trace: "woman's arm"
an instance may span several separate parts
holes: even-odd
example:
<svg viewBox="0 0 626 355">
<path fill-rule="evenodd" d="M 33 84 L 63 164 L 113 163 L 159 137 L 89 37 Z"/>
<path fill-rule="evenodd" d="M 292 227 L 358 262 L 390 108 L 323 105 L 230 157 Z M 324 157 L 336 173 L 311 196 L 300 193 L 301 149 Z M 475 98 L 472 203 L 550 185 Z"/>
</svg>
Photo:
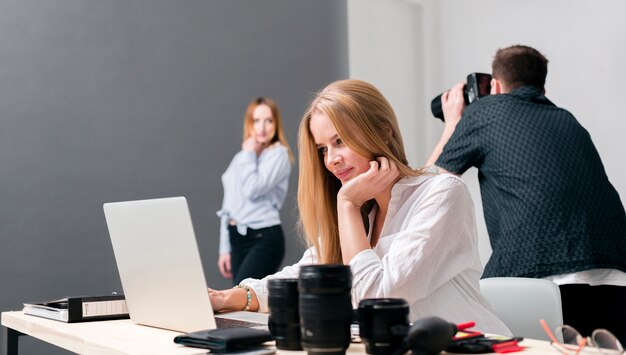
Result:
<svg viewBox="0 0 626 355">
<path fill-rule="evenodd" d="M 243 183 L 242 190 L 245 197 L 252 198 L 257 198 L 266 194 L 274 188 L 280 183 L 289 177 L 291 169 L 288 153 L 285 147 L 280 146 L 265 149 L 264 155 L 261 159 L 257 159 L 256 153 L 243 151 L 239 153 L 238 162 Z"/>
<path fill-rule="evenodd" d="M 269 311 L 268 304 L 268 297 L 267 280 L 275 278 L 298 278 L 300 265 L 315 264 L 318 262 L 317 254 L 312 246 L 304 252 L 303 256 L 299 262 L 291 266 L 287 266 L 277 273 L 268 276 L 260 280 L 249 278 L 242 281 L 240 285 L 249 287 L 252 295 L 251 304 L 249 310 L 267 313 Z M 242 310 L 245 306 L 247 294 L 239 288 L 234 288 L 220 291 L 209 289 L 209 294 L 214 311 L 225 311 Z"/>
<path fill-rule="evenodd" d="M 238 311 L 246 310 L 247 302 L 247 289 L 237 287 L 232 289 L 218 290 L 208 289 L 209 296 L 212 304 L 213 309 L 215 312 Z M 257 311 L 259 308 L 258 300 L 253 289 L 250 289 L 251 295 L 251 300 L 247 310 L 251 311 Z"/>
<path fill-rule="evenodd" d="M 339 191 L 337 199 L 338 225 L 342 255 L 344 264 L 349 264 L 353 257 L 364 250 L 371 249 L 367 236 L 360 211 L 361 206 L 366 202 L 375 198 L 379 207 L 378 212 L 381 224 L 385 216 L 392 188 L 399 175 L 396 164 L 384 157 L 380 157 L 375 161 L 371 161 L 369 170 L 346 183 Z"/>
<path fill-rule="evenodd" d="M 379 243 L 387 252 L 381 257 L 373 250 L 365 250 L 354 257 L 350 263 L 353 274 L 353 302 L 366 298 L 401 297 L 411 303 L 424 298 L 463 271 L 476 265 L 478 258 L 475 220 L 471 198 L 463 182 L 457 177 L 447 174 L 434 177 L 433 185 L 428 187 L 419 197 L 411 196 L 414 204 L 409 208 L 404 221 L 396 233 L 382 237 Z"/>
</svg>

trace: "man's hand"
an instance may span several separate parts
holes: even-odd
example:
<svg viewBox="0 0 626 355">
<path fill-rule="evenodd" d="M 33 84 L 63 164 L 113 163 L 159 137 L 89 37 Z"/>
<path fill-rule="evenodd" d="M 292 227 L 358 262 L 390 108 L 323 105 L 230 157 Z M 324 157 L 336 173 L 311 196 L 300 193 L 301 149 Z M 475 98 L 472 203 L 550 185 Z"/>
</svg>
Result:
<svg viewBox="0 0 626 355">
<path fill-rule="evenodd" d="M 444 114 L 445 122 L 446 126 L 456 127 L 462 116 L 465 105 L 463 94 L 463 88 L 465 84 L 464 82 L 460 82 L 451 89 L 443 93 L 441 98 L 442 104 L 442 109 Z"/>
<path fill-rule="evenodd" d="M 228 279 L 232 279 L 231 258 L 230 252 L 225 254 L 220 254 L 218 261 L 218 267 L 220 272 L 223 276 L 224 278 Z"/>
<path fill-rule="evenodd" d="M 455 130 L 457 125 L 461 119 L 465 106 L 463 95 L 463 90 L 464 82 L 460 82 L 448 91 L 443 93 L 441 97 L 442 105 L 442 110 L 444 114 L 445 124 L 441 137 L 426 163 L 425 166 L 430 166 L 434 165 L 441 154 L 445 146 Z"/>
</svg>

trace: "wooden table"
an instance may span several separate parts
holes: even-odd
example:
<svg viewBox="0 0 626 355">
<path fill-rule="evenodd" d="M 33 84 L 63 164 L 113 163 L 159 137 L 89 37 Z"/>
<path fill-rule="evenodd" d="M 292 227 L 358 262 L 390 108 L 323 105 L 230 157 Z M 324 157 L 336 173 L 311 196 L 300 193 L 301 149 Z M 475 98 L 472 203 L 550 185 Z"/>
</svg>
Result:
<svg viewBox="0 0 626 355">
<path fill-rule="evenodd" d="M 75 353 L 86 354 L 207 354 L 206 350 L 181 346 L 173 342 L 174 337 L 182 333 L 173 331 L 138 325 L 127 319 L 121 320 L 75 323 L 65 323 L 24 314 L 20 311 L 1 313 L 1 323 L 3 327 L 2 355 L 18 355 L 18 337 L 22 335 L 28 335 Z M 546 341 L 527 339 L 520 344 L 527 348 L 518 354 L 523 355 L 538 354 L 557 355 L 561 354 Z M 365 354 L 364 344 L 352 344 L 348 350 L 347 354 Z M 298 355 L 307 353 L 303 351 L 288 351 L 278 350 L 276 353 Z"/>
</svg>

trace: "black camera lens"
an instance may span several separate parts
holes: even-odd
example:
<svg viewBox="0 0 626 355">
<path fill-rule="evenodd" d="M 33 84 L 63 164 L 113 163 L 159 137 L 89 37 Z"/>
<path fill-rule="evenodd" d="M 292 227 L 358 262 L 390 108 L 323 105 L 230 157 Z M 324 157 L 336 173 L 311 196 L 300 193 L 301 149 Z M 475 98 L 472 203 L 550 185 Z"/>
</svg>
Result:
<svg viewBox="0 0 626 355">
<path fill-rule="evenodd" d="M 268 324 L 270 332 L 276 343 L 277 349 L 290 350 L 302 350 L 301 343 L 300 329 L 299 308 L 298 279 L 272 279 L 268 280 L 268 294 L 269 316 Z"/>
<path fill-rule="evenodd" d="M 306 350 L 309 355 L 323 354 L 327 355 L 344 354 L 350 344 L 350 326 L 352 319 L 351 290 L 352 282 L 352 275 L 349 266 L 332 264 L 325 265 L 307 265 L 301 267 L 299 277 L 299 289 L 301 336 L 302 347 Z"/>
<path fill-rule="evenodd" d="M 463 88 L 463 94 L 465 105 L 468 105 L 482 97 L 490 95 L 491 85 L 491 75 L 483 73 L 472 73 L 467 76 L 466 83 Z M 444 94 L 440 94 L 431 101 L 431 111 L 434 117 L 438 118 L 444 121 L 444 113 L 443 115 L 441 96 Z"/>
<path fill-rule="evenodd" d="M 443 121 L 445 121 L 442 106 L 441 96 L 444 94 L 442 93 L 434 98 L 431 102 L 431 113 L 432 111 L 434 117 L 438 118 Z M 469 102 L 467 86 L 466 84 L 463 88 L 463 94 L 465 105 L 469 105 L 470 101 Z"/>
<path fill-rule="evenodd" d="M 359 330 L 360 336 L 366 348 L 366 353 L 377 355 L 391 354 L 401 346 L 403 340 L 407 333 L 409 325 L 409 307 L 407 303 L 404 299 L 390 298 L 381 298 L 379 299 L 368 299 L 362 300 L 359 304 L 358 312 Z"/>
</svg>

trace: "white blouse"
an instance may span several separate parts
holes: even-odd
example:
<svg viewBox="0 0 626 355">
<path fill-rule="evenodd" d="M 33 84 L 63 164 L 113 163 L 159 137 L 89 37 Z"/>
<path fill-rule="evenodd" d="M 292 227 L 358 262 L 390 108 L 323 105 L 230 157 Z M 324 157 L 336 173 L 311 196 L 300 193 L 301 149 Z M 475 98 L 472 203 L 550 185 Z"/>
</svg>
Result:
<svg viewBox="0 0 626 355">
<path fill-rule="evenodd" d="M 360 252 L 349 262 L 353 276 L 352 302 L 355 309 L 361 300 L 369 298 L 404 298 L 410 306 L 410 322 L 428 316 L 437 316 L 454 323 L 476 321 L 476 329 L 489 333 L 511 335 L 507 327 L 495 316 L 489 304 L 480 292 L 479 279 L 483 272 L 478 252 L 477 235 L 473 204 L 469 193 L 461 178 L 451 174 L 443 174 L 404 178 L 393 187 L 388 211 L 379 241 L 375 247 Z M 314 248 L 309 248 L 299 262 L 261 280 L 247 279 L 241 283 L 254 289 L 260 304 L 259 312 L 267 312 L 267 280 L 273 278 L 297 278 L 300 265 L 318 263 Z M 372 222 L 375 211 L 371 211 L 370 218 Z"/>
</svg>

